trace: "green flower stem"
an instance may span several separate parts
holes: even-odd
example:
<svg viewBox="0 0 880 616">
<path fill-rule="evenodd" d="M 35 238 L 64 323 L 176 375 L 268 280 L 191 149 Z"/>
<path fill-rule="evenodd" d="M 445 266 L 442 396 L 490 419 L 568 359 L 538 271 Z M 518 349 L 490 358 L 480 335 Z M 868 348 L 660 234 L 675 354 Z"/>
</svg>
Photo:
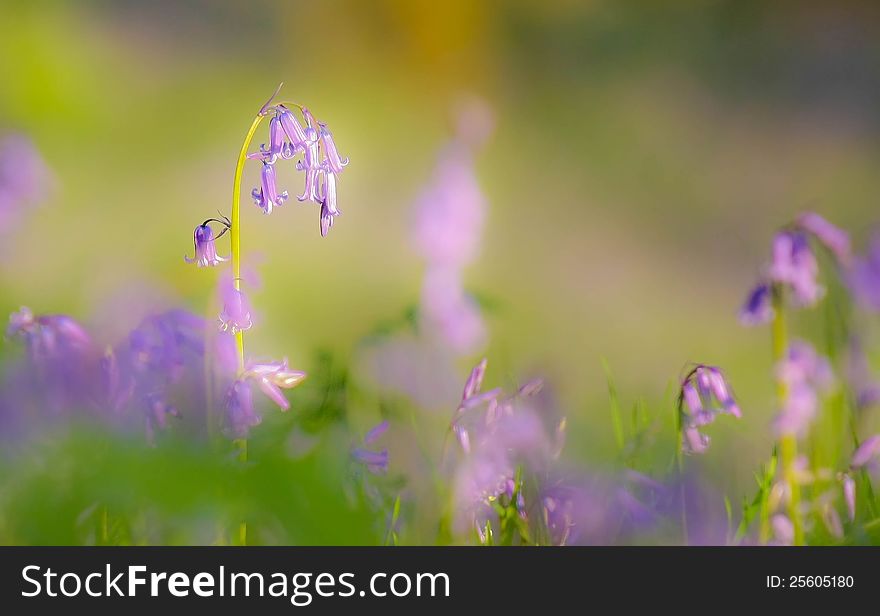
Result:
<svg viewBox="0 0 880 616">
<path fill-rule="evenodd" d="M 797 456 L 797 443 L 795 435 L 787 434 L 780 437 L 779 444 L 779 454 L 782 467 L 783 478 L 790 491 L 789 505 L 788 512 L 794 528 L 794 545 L 804 545 L 803 527 L 800 512 L 800 488 L 795 475 L 795 463 Z M 774 315 L 771 328 L 773 361 L 775 367 L 784 357 L 788 347 L 783 295 L 780 287 L 774 285 L 773 294 L 773 303 Z M 781 378 L 776 377 L 776 392 L 777 404 L 780 409 L 784 408 L 787 401 L 788 393 L 786 384 Z"/>
<path fill-rule="evenodd" d="M 233 282 L 235 290 L 240 291 L 241 281 L 241 188 L 244 164 L 247 160 L 248 150 L 255 133 L 265 116 L 265 112 L 261 110 L 252 123 L 243 143 L 239 155 L 234 175 L 230 233 L 231 243 L 231 262 L 233 273 Z M 235 335 L 236 350 L 238 373 L 243 373 L 245 366 L 243 333 L 240 329 Z M 238 462 L 245 463 L 248 459 L 248 452 L 247 439 L 238 439 L 234 442 L 238 449 Z M 247 523 L 243 521 L 239 524 L 238 535 L 238 545 L 247 545 Z"/>
</svg>

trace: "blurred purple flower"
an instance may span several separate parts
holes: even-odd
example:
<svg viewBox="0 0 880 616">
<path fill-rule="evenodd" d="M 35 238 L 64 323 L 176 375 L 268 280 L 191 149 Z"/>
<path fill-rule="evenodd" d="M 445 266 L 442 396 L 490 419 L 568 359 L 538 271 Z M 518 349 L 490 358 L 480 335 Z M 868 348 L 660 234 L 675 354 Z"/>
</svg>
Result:
<svg viewBox="0 0 880 616">
<path fill-rule="evenodd" d="M 848 518 L 850 522 L 855 521 L 856 507 L 856 487 L 854 479 L 848 474 L 844 474 L 841 479 L 842 483 L 842 489 L 847 510 Z"/>
<path fill-rule="evenodd" d="M 851 459 L 851 466 L 854 468 L 860 468 L 867 465 L 880 455 L 880 433 L 865 439 L 854 452 Z"/>
<path fill-rule="evenodd" d="M 20 337 L 24 342 L 30 356 L 35 360 L 56 357 L 65 353 L 87 351 L 91 346 L 91 339 L 81 325 L 71 318 L 65 315 L 45 315 L 35 316 L 29 308 L 23 306 L 19 311 L 11 315 L 7 332 L 8 337 Z"/>
<path fill-rule="evenodd" d="M 287 358 L 279 362 L 256 362 L 249 364 L 241 378 L 251 380 L 257 384 L 266 396 L 284 411 L 290 409 L 290 403 L 282 393 L 281 389 L 290 389 L 301 383 L 306 377 L 306 372 L 291 370 L 288 365 Z"/>
<path fill-rule="evenodd" d="M 416 202 L 413 239 L 416 250 L 432 265 L 460 268 L 473 262 L 479 251 L 485 217 L 486 203 L 474 173 L 472 157 L 468 149 L 455 142 L 442 152 L 433 176 Z"/>
<path fill-rule="evenodd" d="M 421 315 L 423 324 L 431 336 L 448 348 L 459 354 L 469 354 L 485 346 L 487 335 L 486 328 L 476 302 L 464 292 L 459 272 L 451 268 L 429 268 L 424 277 L 421 298 Z"/>
<path fill-rule="evenodd" d="M 790 519 L 785 514 L 774 514 L 771 519 L 771 527 L 777 542 L 783 545 L 792 545 L 794 538 L 794 526 Z"/>
<path fill-rule="evenodd" d="M 197 263 L 198 267 L 213 267 L 227 260 L 227 259 L 218 255 L 216 251 L 215 240 L 227 232 L 230 227 L 230 221 L 227 219 L 220 220 L 216 219 L 208 219 L 196 228 L 194 232 L 194 257 L 185 257 L 186 263 Z M 223 229 L 218 236 L 215 237 L 210 226 L 211 221 L 223 225 Z"/>
<path fill-rule="evenodd" d="M 818 283 L 818 263 L 810 246 L 807 236 L 800 232 L 791 230 L 784 230 L 776 234 L 773 243 L 773 258 L 767 273 L 773 282 L 789 286 L 792 291 L 795 305 L 803 307 L 813 306 L 824 295 L 824 290 Z"/>
<path fill-rule="evenodd" d="M 831 223 L 817 213 L 811 212 L 804 212 L 798 217 L 796 222 L 799 227 L 811 234 L 830 251 L 841 266 L 847 267 L 852 259 L 852 252 L 849 234 Z"/>
<path fill-rule="evenodd" d="M 231 279 L 227 278 L 220 281 L 220 294 L 223 305 L 223 309 L 219 317 L 220 330 L 234 335 L 241 331 L 246 331 L 253 326 L 249 303 L 244 293 L 237 289 Z"/>
<path fill-rule="evenodd" d="M 384 448 L 379 451 L 374 451 L 366 447 L 375 443 L 387 430 L 389 425 L 386 419 L 368 431 L 364 437 L 360 446 L 353 447 L 351 453 L 352 459 L 356 462 L 365 466 L 372 474 L 386 474 L 388 467 L 388 450 Z"/>
<path fill-rule="evenodd" d="M 740 321 L 743 325 L 752 326 L 765 324 L 771 321 L 774 315 L 772 305 L 771 288 L 769 284 L 765 282 L 759 282 L 750 293 L 739 314 Z"/>
<path fill-rule="evenodd" d="M 846 276 L 847 282 L 857 303 L 863 308 L 875 312 L 880 311 L 880 230 L 875 230 L 871 236 L 867 252 L 863 257 L 856 258 Z"/>
<path fill-rule="evenodd" d="M 774 420 L 774 427 L 777 434 L 782 435 L 789 434 L 804 436 L 818 410 L 819 393 L 826 391 L 832 386 L 834 379 L 830 366 L 825 358 L 816 353 L 812 346 L 803 341 L 794 341 L 789 347 L 785 356 L 776 367 L 777 376 L 785 385 L 787 393 L 783 407 Z"/>
<path fill-rule="evenodd" d="M 717 367 L 700 364 L 690 371 L 683 381 L 679 396 L 679 406 L 681 421 L 683 452 L 689 454 L 701 454 L 707 450 L 710 440 L 708 436 L 700 432 L 699 428 L 711 424 L 719 413 L 730 414 L 737 418 L 741 418 L 741 411 L 721 370 Z"/>
<path fill-rule="evenodd" d="M 35 204 L 45 198 L 51 188 L 52 181 L 51 174 L 42 158 L 30 140 L 20 134 L 10 134 L 0 139 L 0 233 L 10 230 L 20 217 L 25 207 Z"/>
<path fill-rule="evenodd" d="M 261 424 L 261 418 L 255 411 L 252 393 L 249 382 L 242 380 L 236 380 L 229 389 L 227 393 L 225 408 L 226 413 L 225 418 L 224 432 L 231 438 L 246 438 L 251 427 Z"/>
</svg>

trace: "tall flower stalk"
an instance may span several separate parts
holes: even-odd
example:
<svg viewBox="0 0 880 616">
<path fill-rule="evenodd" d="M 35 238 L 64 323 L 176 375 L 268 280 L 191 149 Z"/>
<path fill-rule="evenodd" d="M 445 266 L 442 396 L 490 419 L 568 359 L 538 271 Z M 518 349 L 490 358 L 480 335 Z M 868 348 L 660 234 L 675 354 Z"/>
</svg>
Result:
<svg viewBox="0 0 880 616">
<path fill-rule="evenodd" d="M 349 161 L 339 155 L 332 135 L 325 124 L 317 121 L 306 107 L 292 103 L 272 103 L 280 90 L 281 84 L 256 114 L 240 148 L 234 173 L 231 218 L 205 220 L 194 232 L 195 255 L 186 262 L 212 267 L 225 262 L 225 258 L 218 256 L 213 242 L 224 233 L 229 233 L 231 247 L 230 262 L 232 273 L 230 284 L 221 283 L 223 310 L 219 317 L 221 331 L 234 337 L 235 376 L 225 395 L 226 413 L 225 428 L 237 449 L 239 462 L 246 463 L 249 457 L 247 436 L 249 430 L 261 421 L 255 409 L 251 388 L 254 384 L 273 402 L 285 412 L 291 406 L 280 390 L 295 387 L 305 378 L 305 373 L 289 369 L 287 361 L 259 362 L 245 360 L 244 332 L 253 326 L 248 300 L 242 289 L 241 196 L 244 167 L 248 159 L 261 161 L 260 186 L 251 191 L 255 204 L 267 215 L 287 201 L 288 193 L 277 189 L 275 166 L 278 161 L 301 157 L 294 168 L 305 172 L 305 188 L 299 201 L 312 200 L 320 206 L 319 218 L 321 235 L 326 236 L 335 218 L 341 214 L 337 206 L 337 177 Z M 263 120 L 271 115 L 268 144 L 262 144 L 258 152 L 250 153 L 251 144 Z M 236 542 L 247 545 L 247 522 L 240 522 Z M 299 109 L 305 122 L 305 128 L 291 111 L 291 107 Z M 211 228 L 211 223 L 223 226 L 223 230 L 215 236 Z"/>
<path fill-rule="evenodd" d="M 803 524 L 800 509 L 800 487 L 796 477 L 797 439 L 795 432 L 786 431 L 779 434 L 778 449 L 783 479 L 789 491 L 788 514 L 792 524 L 794 545 L 804 545 Z M 778 285 L 774 285 L 772 292 L 773 318 L 771 324 L 772 354 L 774 365 L 780 365 L 786 355 L 788 347 L 787 327 L 785 317 L 784 290 Z M 778 408 L 783 409 L 787 406 L 789 392 L 786 381 L 777 370 L 776 381 L 776 395 Z M 762 535 L 767 531 L 762 527 Z"/>
</svg>

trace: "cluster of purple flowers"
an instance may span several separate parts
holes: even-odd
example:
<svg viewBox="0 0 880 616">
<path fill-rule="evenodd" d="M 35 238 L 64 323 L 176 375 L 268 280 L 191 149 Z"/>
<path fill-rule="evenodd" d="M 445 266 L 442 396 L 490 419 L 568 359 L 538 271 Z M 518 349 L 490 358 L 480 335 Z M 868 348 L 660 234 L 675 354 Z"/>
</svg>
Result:
<svg viewBox="0 0 880 616">
<path fill-rule="evenodd" d="M 101 418 L 118 427 L 144 427 L 149 441 L 153 440 L 156 430 L 165 428 L 168 416 L 179 416 L 175 400 L 187 400 L 191 409 L 198 408 L 198 400 L 204 399 L 203 366 L 206 327 L 203 319 L 181 310 L 173 310 L 147 317 L 120 342 L 101 350 L 84 327 L 66 315 L 35 315 L 26 307 L 10 316 L 7 337 L 21 339 L 27 354 L 10 372 L 0 400 L 10 419 L 15 406 L 33 405 L 35 413 L 44 415 L 44 419 L 71 418 L 81 414 Z"/>
<path fill-rule="evenodd" d="M 312 201 L 320 205 L 320 230 L 322 236 L 326 236 L 336 217 L 342 214 L 337 206 L 337 178 L 350 159 L 340 156 L 332 134 L 325 123 L 317 121 L 306 107 L 300 108 L 305 123 L 305 127 L 287 105 L 277 104 L 266 109 L 265 113 L 273 113 L 269 123 L 269 142 L 261 146 L 260 151 L 249 155 L 249 158 L 262 160 L 261 185 L 251 191 L 255 204 L 267 214 L 271 214 L 273 207 L 282 206 L 289 196 L 288 191 L 279 191 L 277 187 L 275 165 L 278 160 L 287 160 L 301 157 L 295 164 L 296 169 L 305 173 L 305 184 L 303 192 L 296 198 L 300 201 Z"/>
<path fill-rule="evenodd" d="M 682 452 L 689 454 L 700 454 L 705 452 L 710 442 L 709 436 L 700 431 L 700 428 L 712 423 L 719 414 L 728 414 L 738 418 L 742 415 L 739 407 L 732 394 L 731 389 L 723 373 L 718 367 L 700 364 L 690 371 L 682 382 L 679 398 L 679 414 L 681 419 L 682 441 Z"/>
<path fill-rule="evenodd" d="M 775 235 L 772 245 L 772 258 L 763 275 L 749 294 L 740 312 L 740 321 L 746 325 L 757 325 L 769 322 L 774 317 L 773 296 L 788 291 L 790 295 L 792 304 L 797 307 L 809 307 L 814 305 L 824 296 L 824 288 L 819 282 L 819 265 L 809 239 L 814 238 L 829 251 L 841 268 L 848 268 L 852 261 L 849 237 L 846 233 L 817 214 L 809 212 L 803 214 L 790 226 L 781 230 Z"/>
</svg>

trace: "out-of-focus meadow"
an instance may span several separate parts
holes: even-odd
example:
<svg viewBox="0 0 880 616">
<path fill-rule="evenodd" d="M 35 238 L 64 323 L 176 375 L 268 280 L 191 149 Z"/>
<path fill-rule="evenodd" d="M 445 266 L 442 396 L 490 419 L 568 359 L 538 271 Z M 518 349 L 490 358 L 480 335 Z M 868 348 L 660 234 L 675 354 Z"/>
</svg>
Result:
<svg viewBox="0 0 880 616">
<path fill-rule="evenodd" d="M 340 411 L 355 435 L 390 416 L 388 494 L 420 493 L 398 471 L 418 458 L 413 442 L 437 454 L 469 369 L 484 356 L 489 359 L 488 381 L 510 387 L 540 374 L 567 422 L 566 463 L 610 471 L 620 463 L 603 360 L 608 364 L 625 423 L 642 405 L 657 419 L 647 471 L 668 472 L 676 450 L 673 401 L 678 380 L 692 361 L 721 366 L 735 389 L 743 419 L 716 422 L 710 452 L 693 460 L 702 479 L 733 502 L 735 524 L 740 502 L 755 492 L 753 474 L 773 449 L 773 369 L 767 328 L 742 328 L 736 312 L 768 257 L 773 233 L 803 210 L 813 210 L 850 231 L 860 253 L 877 218 L 880 73 L 880 11 L 869 2 L 429 2 L 400 0 L 301 2 L 297 1 L 5 2 L 0 10 L 0 133 L 16 131 L 31 138 L 54 175 L 47 194 L 0 247 L 0 315 L 26 305 L 38 313 L 67 313 L 113 343 L 149 313 L 175 306 L 215 318 L 217 273 L 185 264 L 195 225 L 219 212 L 229 216 L 233 171 L 242 139 L 254 114 L 282 80 L 282 98 L 305 103 L 331 126 L 338 147 L 352 161 L 339 181 L 340 215 L 327 239 L 320 236 L 315 208 L 290 202 L 266 218 L 250 203 L 250 189 L 259 184 L 258 164 L 245 167 L 241 240 L 245 264 L 262 282 L 251 296 L 256 324 L 245 340 L 260 357 L 283 357 L 310 374 L 347 369 L 349 379 L 366 382 L 365 337 L 400 318 L 419 303 L 424 263 L 412 245 L 413 208 L 452 132 L 457 104 L 477 98 L 491 109 L 495 128 L 476 158 L 476 176 L 488 207 L 479 258 L 464 270 L 465 287 L 481 300 L 489 344 L 457 359 L 454 386 L 440 388 L 431 419 L 418 425 L 366 395 L 348 397 Z M 345 462 L 325 451 L 286 466 L 283 449 L 264 447 L 262 481 L 279 483 L 255 496 L 275 516 L 250 535 L 266 542 L 372 542 L 373 515 L 368 504 L 345 516 L 334 514 L 336 501 L 345 501 Z M 108 440 L 111 463 L 65 489 L 104 484 L 105 473 L 155 472 L 169 481 L 145 487 L 148 502 L 191 500 L 201 472 L 181 442 L 174 462 L 139 460 L 117 441 Z M 17 520 L 49 515 L 60 488 L 18 485 L 5 491 Z M 251 436 L 253 457 L 286 420 L 269 410 Z M 19 523 L 6 541 L 70 542 L 76 533 L 48 536 Z M 309 486 L 309 497 L 288 506 L 269 497 L 287 481 Z M 156 536 L 154 542 L 212 542 L 216 528 Z M 44 461 L 62 467 L 72 457 L 94 455 L 73 441 Z M 806 316 L 792 326 L 822 343 L 822 316 Z M 321 392 L 295 389 L 288 393 L 293 416 Z M 432 526 L 403 530 L 403 543 L 433 542 Z M 131 528 L 150 528 L 150 507 L 132 515 Z M 282 171 L 279 179 L 296 197 L 301 179 Z M 246 492 L 232 487 L 231 525 Z M 302 533 L 272 534 L 274 522 Z M 3 342 L 4 357 L 20 354 L 13 343 Z"/>
</svg>

